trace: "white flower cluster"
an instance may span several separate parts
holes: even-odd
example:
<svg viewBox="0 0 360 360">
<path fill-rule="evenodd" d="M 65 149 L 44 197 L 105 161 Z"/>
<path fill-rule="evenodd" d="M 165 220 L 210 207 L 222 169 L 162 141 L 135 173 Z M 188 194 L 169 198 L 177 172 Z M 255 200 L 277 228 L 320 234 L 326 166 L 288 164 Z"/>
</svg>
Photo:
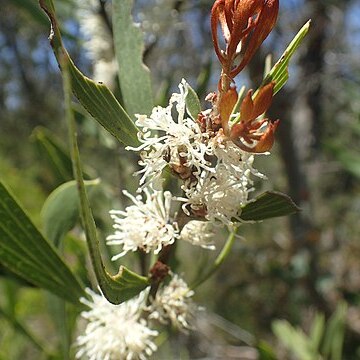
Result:
<svg viewBox="0 0 360 360">
<path fill-rule="evenodd" d="M 186 107 L 185 100 L 188 92 L 188 88 L 185 79 L 179 84 L 180 93 L 175 93 L 171 96 L 169 104 L 166 108 L 159 106 L 154 108 L 150 117 L 143 115 L 137 115 L 136 125 L 143 129 L 139 134 L 139 139 L 143 144 L 137 148 L 128 147 L 127 149 L 137 151 L 141 151 L 142 160 L 138 163 L 144 167 L 139 173 L 143 174 L 139 184 L 152 182 L 160 177 L 163 169 L 168 165 L 172 167 L 178 167 L 183 166 L 189 169 L 196 168 L 195 173 L 200 173 L 202 169 L 210 170 L 210 163 L 205 157 L 211 150 L 207 140 L 207 134 L 202 132 L 199 125 L 192 119 L 185 116 Z M 177 118 L 175 122 L 172 115 L 174 104 L 176 105 Z"/>
<path fill-rule="evenodd" d="M 147 187 L 144 191 L 147 200 L 143 202 L 139 194 L 136 198 L 125 191 L 123 193 L 132 200 L 133 204 L 127 207 L 125 211 L 115 210 L 109 212 L 114 221 L 115 233 L 107 237 L 107 244 L 112 245 L 123 245 L 123 251 L 111 259 L 116 260 L 130 251 L 135 251 L 140 249 L 148 253 L 153 250 L 156 255 L 165 246 L 172 244 L 179 235 L 179 230 L 176 223 L 170 223 L 170 209 L 171 195 L 169 192 L 151 191 Z"/>
<path fill-rule="evenodd" d="M 255 156 L 244 152 L 231 142 L 227 140 L 224 144 L 217 142 L 215 137 L 212 142 L 214 145 L 212 149 L 212 154 L 216 157 L 217 161 L 214 167 L 209 170 L 203 170 L 197 177 L 196 182 L 188 181 L 182 187 L 187 198 L 180 198 L 184 203 L 183 208 L 185 213 L 190 214 L 189 207 L 196 212 L 206 209 L 206 219 L 215 224 L 218 223 L 230 226 L 242 220 L 238 216 L 238 212 L 241 205 L 245 205 L 248 201 L 248 195 L 253 190 L 252 186 L 253 182 L 250 177 L 252 174 L 263 178 L 264 176 L 251 167 Z"/>
<path fill-rule="evenodd" d="M 95 293 L 87 288 L 87 293 L 91 296 L 91 301 L 84 299 L 80 299 L 90 309 L 81 313 L 82 317 L 87 320 L 88 324 L 83 335 L 78 336 L 77 341 L 77 345 L 79 349 L 76 354 L 76 358 L 86 358 L 90 360 L 134 360 L 138 359 L 143 360 L 147 359 L 157 348 L 152 339 L 159 334 L 158 332 L 149 328 L 147 322 L 140 317 L 146 295 L 142 293 L 137 297 L 118 305 L 114 305 L 108 302 L 104 296 Z"/>
<path fill-rule="evenodd" d="M 181 232 L 180 239 L 188 242 L 194 245 L 199 246 L 203 248 L 211 250 L 215 250 L 215 246 L 212 241 L 214 234 L 212 227 L 214 226 L 208 222 L 193 220 L 187 223 L 184 227 Z"/>
<path fill-rule="evenodd" d="M 169 323 L 176 328 L 184 330 L 191 329 L 191 321 L 194 316 L 194 312 L 196 308 L 191 298 L 195 294 L 189 288 L 185 281 L 175 274 L 169 284 L 158 291 L 148 310 L 150 312 L 149 319 L 155 319 L 164 324 L 168 324 Z"/>
<path fill-rule="evenodd" d="M 140 250 L 157 254 L 165 247 L 171 245 L 178 239 L 208 249 L 214 249 L 214 245 L 211 241 L 213 234 L 213 225 L 218 224 L 232 226 L 241 221 L 238 214 L 240 206 L 246 204 L 253 185 L 252 176 L 265 177 L 252 167 L 254 156 L 240 149 L 223 134 L 222 130 L 205 131 L 197 121 L 187 116 L 186 99 L 188 92 L 188 84 L 183 80 L 179 86 L 180 92 L 172 95 L 168 107 L 155 107 L 149 117 L 138 114 L 136 124 L 140 128 L 139 139 L 142 144 L 137 148 L 129 148 L 130 150 L 141 151 L 141 178 L 137 197 L 123 191 L 133 203 L 123 210 L 113 210 L 109 212 L 114 222 L 114 233 L 107 238 L 107 244 L 121 246 L 121 251 L 111 259 L 116 260 L 129 252 Z M 191 329 L 191 323 L 196 307 L 192 300 L 193 292 L 181 278 L 175 274 L 168 285 L 160 287 L 149 304 L 145 304 L 146 291 L 135 298 L 116 306 L 111 304 L 102 296 L 88 291 L 92 301 L 82 300 L 91 309 L 82 313 L 82 317 L 89 321 L 84 334 L 78 337 L 78 347 L 77 358 L 84 356 L 92 360 L 133 359 L 145 359 L 157 349 L 154 339 L 159 333 L 150 327 L 155 321 L 161 324 L 170 324 L 176 328 L 184 330 Z M 168 165 L 183 181 L 182 188 L 184 196 L 175 198 L 169 191 L 161 191 L 161 176 L 163 171 Z M 172 212 L 172 201 L 181 202 L 184 215 L 196 215 L 208 221 L 191 220 L 179 227 Z"/>
<path fill-rule="evenodd" d="M 98 0 L 81 0 L 77 2 L 77 16 L 79 20 L 80 29 L 85 37 L 84 46 L 90 57 L 93 62 L 93 77 L 95 81 L 104 83 L 111 88 L 113 88 L 115 84 L 115 78 L 118 66 L 114 54 L 113 40 L 109 29 L 108 29 L 104 20 L 100 14 L 99 8 L 100 4 Z"/>
<path fill-rule="evenodd" d="M 220 222 L 225 225 L 231 225 L 239 221 L 238 212 L 240 206 L 246 204 L 253 184 L 250 175 L 265 177 L 252 167 L 254 156 L 240 149 L 232 142 L 225 138 L 221 131 L 215 135 L 202 131 L 198 122 L 191 118 L 186 116 L 186 99 L 188 92 L 188 85 L 184 79 L 179 86 L 180 92 L 172 95 L 169 105 L 165 108 L 159 107 L 154 108 L 150 117 L 138 114 L 136 124 L 142 130 L 138 138 L 143 144 L 137 148 L 127 148 L 131 150 L 141 151 L 141 160 L 139 164 L 144 167 L 140 172 L 142 176 L 140 184 L 157 183 L 164 168 L 168 165 L 180 175 L 185 180 L 182 188 L 186 196 L 178 199 L 184 202 L 183 209 L 186 214 L 190 215 L 190 209 L 197 213 L 204 213 L 206 219 L 212 222 Z M 174 121 L 174 103 L 177 115 Z"/>
<path fill-rule="evenodd" d="M 154 303 L 150 306 L 146 306 L 146 297 L 148 290 L 144 291 L 134 298 L 118 305 L 110 304 L 104 296 L 96 293 L 89 289 L 85 289 L 91 300 L 82 298 L 81 302 L 90 308 L 80 314 L 87 322 L 84 334 L 78 336 L 76 344 L 78 350 L 76 354 L 76 359 L 103 360 L 145 360 L 158 349 L 154 341 L 159 332 L 151 327 L 150 320 L 156 320 L 162 323 L 170 323 L 182 330 L 190 329 L 190 322 L 196 308 L 191 299 L 193 293 L 182 279 L 174 275 L 168 286 L 162 287 L 157 294 Z M 149 313 L 148 322 L 143 318 L 144 313 Z"/>
<path fill-rule="evenodd" d="M 173 94 L 167 107 L 155 107 L 149 117 L 145 115 L 137 115 L 136 125 L 141 129 L 138 135 L 141 143 L 140 147 L 127 149 L 141 152 L 141 159 L 139 163 L 142 167 L 139 191 L 147 198 L 143 202 L 141 194 L 136 197 L 124 192 L 134 203 L 123 211 L 113 209 L 110 213 L 114 221 L 115 232 L 107 238 L 108 245 L 122 245 L 122 251 L 113 257 L 114 261 L 129 252 L 140 249 L 146 252 L 159 253 L 163 247 L 171 244 L 180 239 L 205 248 L 213 249 L 210 239 L 212 232 L 207 229 L 206 222 L 188 225 L 181 230 L 171 216 L 171 204 L 173 200 L 183 202 L 182 209 L 187 216 L 193 214 L 204 217 L 211 225 L 216 224 L 231 226 L 241 221 L 238 214 L 240 207 L 248 202 L 249 193 L 253 190 L 251 175 L 264 178 L 265 177 L 252 167 L 254 155 L 245 152 L 224 136 L 222 131 L 214 132 L 204 132 L 199 123 L 187 115 L 186 98 L 190 88 L 184 79 L 179 86 L 180 92 Z M 184 197 L 175 197 L 161 190 L 162 172 L 168 165 L 184 180 L 182 187 Z"/>
</svg>

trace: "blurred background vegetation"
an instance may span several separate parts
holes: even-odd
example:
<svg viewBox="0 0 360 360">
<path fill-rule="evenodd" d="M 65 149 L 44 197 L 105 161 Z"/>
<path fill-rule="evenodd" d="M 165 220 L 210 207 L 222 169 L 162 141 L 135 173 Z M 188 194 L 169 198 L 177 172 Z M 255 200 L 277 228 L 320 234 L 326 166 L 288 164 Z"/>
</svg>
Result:
<svg viewBox="0 0 360 360">
<path fill-rule="evenodd" d="M 228 260 L 211 280 L 197 290 L 196 301 L 207 308 L 200 314 L 197 331 L 190 335 L 175 336 L 164 343 L 154 359 L 360 359 L 360 119 L 360 1 L 354 0 L 282 0 L 277 26 L 238 81 L 254 88 L 261 82 L 266 56 L 271 52 L 275 61 L 298 30 L 308 19 L 312 19 L 311 29 L 290 68 L 290 81 L 276 97 L 269 114 L 272 119 L 281 118 L 275 147 L 270 157 L 258 157 L 256 167 L 270 179 L 255 185 L 258 190 L 275 189 L 289 194 L 303 210 L 298 214 L 253 225 L 244 225 L 240 232 L 244 239 L 237 242 Z M 35 0 L 0 0 L 0 178 L 12 189 L 37 225 L 41 227 L 41 209 L 46 198 L 58 185 L 71 179 L 71 168 L 54 163 L 51 152 L 54 147 L 67 155 L 66 128 L 63 119 L 62 85 L 59 70 L 48 42 L 49 24 Z M 183 77 L 195 88 L 202 100 L 207 93 L 216 89 L 220 69 L 212 47 L 209 25 L 209 15 L 213 0 L 136 0 L 133 18 L 141 24 L 145 34 L 144 61 L 151 70 L 156 103 L 164 105 Z M 55 314 L 56 300 L 44 292 L 34 289 L 0 268 L 0 359 L 32 359 L 49 358 L 35 343 L 40 342 L 50 349 L 69 346 L 73 340 L 73 333 L 59 329 Z M 136 158 L 122 148 L 80 109 L 76 107 L 82 156 L 90 178 L 101 177 L 101 189 L 92 202 L 102 239 L 111 232 L 111 223 L 106 211 L 123 204 L 121 189 L 135 190 L 131 175 L 137 169 Z M 94 53 L 88 48 L 89 36 L 80 25 L 89 10 L 96 16 L 111 39 L 111 1 L 93 0 L 63 0 L 55 1 L 67 48 L 78 67 L 91 78 L 94 73 Z M 81 232 L 76 228 L 66 238 L 61 246 L 72 267 L 86 283 L 86 254 Z M 215 254 L 183 245 L 178 248 L 179 271 L 194 274 Z M 115 77 L 108 84 L 121 99 Z M 38 339 L 30 340 L 22 324 Z M 104 62 L 112 63 L 107 53 L 103 49 Z M 222 234 L 218 234 L 217 242 L 221 248 Z M 74 316 L 77 310 L 66 309 Z"/>
</svg>

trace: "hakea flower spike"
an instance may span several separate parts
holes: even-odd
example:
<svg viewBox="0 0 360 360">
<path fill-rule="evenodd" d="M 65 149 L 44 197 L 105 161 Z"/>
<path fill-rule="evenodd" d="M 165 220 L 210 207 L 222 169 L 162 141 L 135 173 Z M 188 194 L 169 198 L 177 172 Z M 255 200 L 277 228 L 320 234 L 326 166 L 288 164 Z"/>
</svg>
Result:
<svg viewBox="0 0 360 360">
<path fill-rule="evenodd" d="M 161 323 L 166 324 L 170 323 L 173 327 L 186 332 L 186 330 L 191 329 L 197 307 L 193 301 L 192 298 L 194 291 L 190 289 L 184 280 L 177 275 L 174 274 L 169 284 L 161 288 L 157 293 L 151 304 L 147 309 L 150 312 L 149 319 L 157 320 Z"/>
<path fill-rule="evenodd" d="M 144 202 L 141 195 L 134 197 L 126 191 L 122 192 L 134 203 L 127 207 L 124 211 L 118 210 L 111 210 L 110 214 L 114 222 L 115 233 L 107 237 L 107 245 L 120 245 L 124 248 L 120 253 L 112 257 L 113 261 L 117 260 L 130 251 L 134 252 L 140 249 L 146 253 L 153 252 L 157 255 L 163 247 L 173 244 L 179 236 L 179 231 L 177 223 L 170 220 L 170 212 L 172 196 L 169 191 L 156 191 L 150 188 L 144 188 L 143 191 L 146 197 Z"/>
<path fill-rule="evenodd" d="M 274 26 L 277 18 L 279 7 L 279 0 L 216 0 L 213 6 L 211 14 L 211 25 L 212 35 L 215 51 L 223 68 L 223 75 L 227 79 L 223 85 L 223 78 L 220 85 L 226 91 L 232 80 L 248 63 L 259 47 L 269 34 Z M 221 49 L 218 37 L 218 26 L 219 22 L 221 27 L 222 32 L 226 45 L 225 51 Z M 234 64 L 240 55 L 239 63 Z"/>
<path fill-rule="evenodd" d="M 230 133 L 230 139 L 240 148 L 245 151 L 255 153 L 262 153 L 270 150 L 274 142 L 274 134 L 280 120 L 278 120 L 272 123 L 266 118 L 262 119 L 258 119 L 260 115 L 264 114 L 270 106 L 272 101 L 275 83 L 271 82 L 261 88 L 253 101 L 253 97 L 252 90 L 249 91 L 242 102 L 240 110 L 240 122 L 232 126 Z"/>
<path fill-rule="evenodd" d="M 151 329 L 147 321 L 142 318 L 142 313 L 145 308 L 146 296 L 146 292 L 141 292 L 138 296 L 131 299 L 118 305 L 111 304 L 102 294 L 98 294 L 87 288 L 86 290 L 87 298 L 81 298 L 80 301 L 89 308 L 80 314 L 88 322 L 82 334 L 78 336 L 76 343 L 77 351 L 75 358 L 78 359 L 101 360 L 147 360 L 157 349 L 154 339 L 159 335 L 158 331 Z"/>
</svg>

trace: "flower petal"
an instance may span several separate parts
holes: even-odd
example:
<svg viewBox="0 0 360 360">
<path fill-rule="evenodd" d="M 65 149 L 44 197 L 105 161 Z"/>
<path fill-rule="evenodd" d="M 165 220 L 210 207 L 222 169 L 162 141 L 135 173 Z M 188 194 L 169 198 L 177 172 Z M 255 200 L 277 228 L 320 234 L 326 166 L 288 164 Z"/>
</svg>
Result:
<svg viewBox="0 0 360 360">
<path fill-rule="evenodd" d="M 230 88 L 222 97 L 220 101 L 219 108 L 222 125 L 223 128 L 225 132 L 228 127 L 228 122 L 233 109 L 237 101 L 238 97 L 238 95 L 235 88 Z"/>
<path fill-rule="evenodd" d="M 257 17 L 253 20 L 254 28 L 253 33 L 249 35 L 249 40 L 246 46 L 242 47 L 245 49 L 242 60 L 236 68 L 231 71 L 230 76 L 235 77 L 247 64 L 253 56 L 261 44 L 266 38 L 269 34 L 274 26 L 276 22 L 277 17 L 279 8 L 279 0 L 266 0 L 264 4 L 262 5 L 261 10 Z M 248 19 L 253 18 L 254 12 L 250 18 Z M 243 6 L 243 2 L 240 2 L 241 6 Z M 255 9 L 258 10 L 258 7 Z"/>
<path fill-rule="evenodd" d="M 266 131 L 263 135 L 262 137 L 256 145 L 252 150 L 252 152 L 257 153 L 263 153 L 268 151 L 272 148 L 275 138 L 274 134 L 276 129 L 279 124 L 279 119 L 274 122 L 269 124 L 269 125 Z"/>
<path fill-rule="evenodd" d="M 240 110 L 241 118 L 241 122 L 246 123 L 254 119 L 253 115 L 254 109 L 254 104 L 252 98 L 252 94 L 253 94 L 252 90 L 249 90 L 247 94 L 243 100 L 241 106 Z"/>
<path fill-rule="evenodd" d="M 254 112 L 251 116 L 255 119 L 256 118 L 267 111 L 271 104 L 273 96 L 273 92 L 275 84 L 275 82 L 272 82 L 262 87 L 261 88 L 257 96 L 255 97 L 254 102 Z"/>
</svg>

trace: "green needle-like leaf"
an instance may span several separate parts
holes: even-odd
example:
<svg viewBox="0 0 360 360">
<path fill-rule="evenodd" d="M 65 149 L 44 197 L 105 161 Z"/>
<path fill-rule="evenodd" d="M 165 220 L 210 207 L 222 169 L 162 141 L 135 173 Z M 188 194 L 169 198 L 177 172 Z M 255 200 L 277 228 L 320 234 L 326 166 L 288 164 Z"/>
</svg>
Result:
<svg viewBox="0 0 360 360">
<path fill-rule="evenodd" d="M 125 108 L 132 118 L 137 114 L 143 114 L 150 115 L 153 105 L 153 98 L 150 74 L 149 70 L 143 63 L 143 55 L 144 47 L 143 34 L 140 28 L 134 24 L 131 14 L 133 4 L 133 0 L 113 0 L 113 26 L 116 55 L 119 67 L 119 82 L 123 101 Z"/>
<path fill-rule="evenodd" d="M 271 81 L 275 81 L 274 94 L 275 94 L 282 88 L 287 81 L 289 77 L 288 70 L 289 62 L 291 58 L 299 46 L 309 30 L 311 21 L 309 20 L 300 30 L 288 46 L 278 61 L 273 67 L 267 75 L 264 80 L 260 87 L 260 88 L 266 84 L 270 83 Z M 255 92 L 254 97 L 256 96 L 259 90 L 259 89 Z"/>
<path fill-rule="evenodd" d="M 47 238 L 57 246 L 59 245 L 62 239 L 75 225 L 79 215 L 79 199 L 76 181 L 69 181 L 55 189 L 49 196 L 45 202 L 42 209 L 41 214 L 44 226 L 44 231 Z M 85 181 L 85 185 L 91 192 L 94 187 L 100 183 L 99 179 L 91 181 Z"/>
<path fill-rule="evenodd" d="M 50 291 L 66 300 L 74 303 L 78 302 L 79 297 L 83 295 L 83 289 L 73 274 L 54 249 L 47 241 L 37 229 L 3 184 L 0 181 L 0 263 L 19 276 L 35 285 Z"/>
<path fill-rule="evenodd" d="M 240 218 L 246 221 L 258 221 L 266 219 L 288 215 L 292 214 L 300 210 L 290 197 L 286 195 L 279 192 L 267 191 L 257 197 L 254 201 L 249 203 L 242 207 L 241 211 Z"/>
<path fill-rule="evenodd" d="M 97 83 L 83 75 L 79 69 L 74 65 L 62 42 L 60 31 L 56 19 L 54 6 L 52 0 L 39 0 L 40 5 L 49 17 L 51 24 L 51 30 L 49 38 L 59 65 L 66 59 L 68 66 L 68 70 L 71 78 L 72 90 L 79 101 L 92 117 L 97 121 L 108 131 L 121 142 L 126 145 L 135 146 L 139 144 L 137 137 L 137 129 L 132 120 L 122 107 L 108 88 L 103 84 Z"/>
<path fill-rule="evenodd" d="M 69 135 L 71 146 L 71 155 L 73 163 L 74 173 L 79 191 L 81 215 L 93 268 L 99 285 L 105 297 L 113 304 L 118 304 L 135 296 L 149 285 L 149 280 L 121 266 L 118 273 L 113 276 L 108 273 L 105 267 L 102 259 L 96 227 L 88 199 L 82 174 L 80 158 L 77 142 L 75 124 L 71 108 L 71 84 L 69 74 L 67 70 L 67 65 L 64 61 L 62 64 L 64 71 L 63 76 L 64 84 L 65 104 L 67 113 L 67 118 L 69 129 Z"/>
</svg>

